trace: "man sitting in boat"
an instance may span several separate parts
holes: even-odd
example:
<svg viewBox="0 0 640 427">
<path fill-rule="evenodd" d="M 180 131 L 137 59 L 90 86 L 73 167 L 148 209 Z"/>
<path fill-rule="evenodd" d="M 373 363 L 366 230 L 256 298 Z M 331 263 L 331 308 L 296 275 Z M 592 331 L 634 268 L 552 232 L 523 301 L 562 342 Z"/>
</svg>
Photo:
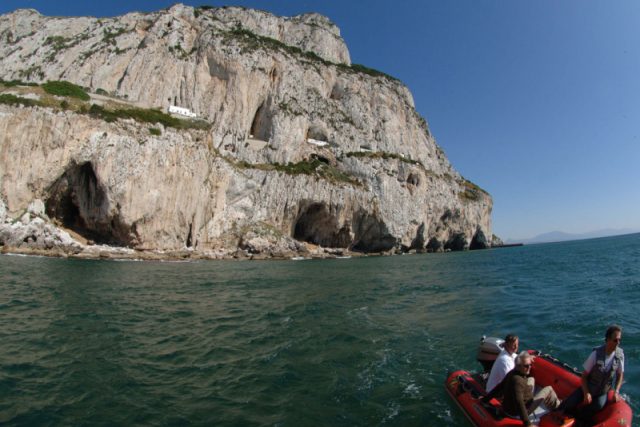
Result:
<svg viewBox="0 0 640 427">
<path fill-rule="evenodd" d="M 614 391 L 614 401 L 618 402 L 622 399 L 619 392 L 623 380 L 624 368 L 624 352 L 619 346 L 621 341 L 622 329 L 619 325 L 610 325 L 605 334 L 605 344 L 594 349 L 583 365 L 584 369 L 581 379 L 581 387 L 577 388 L 564 402 L 559 408 L 585 422 L 589 422 L 595 413 L 601 410 L 606 405 L 608 398 L 608 393 L 613 387 Z M 581 401 L 585 404 L 581 408 L 577 408 Z"/>
<path fill-rule="evenodd" d="M 554 410 L 561 404 L 555 392 L 551 386 L 546 386 L 534 395 L 535 380 L 530 374 L 531 368 L 533 361 L 533 356 L 524 350 L 516 359 L 515 368 L 506 375 L 503 381 L 494 388 L 484 399 L 487 402 L 498 395 L 503 394 L 504 398 L 502 405 L 504 411 L 507 416 L 511 418 L 518 418 L 523 421 L 523 426 L 531 426 L 532 423 L 529 417 L 543 402 L 548 409 Z"/>
<path fill-rule="evenodd" d="M 514 367 L 519 344 L 518 336 L 510 334 L 505 337 L 502 349 L 495 361 L 493 365 L 488 379 L 486 388 L 487 392 L 491 392 L 505 377 Z"/>
</svg>

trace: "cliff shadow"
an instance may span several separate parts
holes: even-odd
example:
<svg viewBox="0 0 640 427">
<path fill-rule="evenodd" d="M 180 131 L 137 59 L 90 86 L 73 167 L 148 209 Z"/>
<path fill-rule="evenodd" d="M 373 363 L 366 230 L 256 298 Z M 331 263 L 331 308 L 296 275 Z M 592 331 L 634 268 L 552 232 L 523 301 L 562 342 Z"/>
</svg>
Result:
<svg viewBox="0 0 640 427">
<path fill-rule="evenodd" d="M 47 215 L 51 218 L 56 219 L 65 227 L 88 239 L 100 244 L 109 244 L 121 246 L 129 246 L 131 242 L 130 228 L 123 223 L 118 215 L 111 216 L 109 202 L 105 188 L 99 181 L 91 163 L 87 162 L 82 164 L 72 164 L 50 187 L 48 191 L 48 197 L 45 202 Z"/>
<path fill-rule="evenodd" d="M 374 252 L 384 252 L 393 249 L 397 243 L 397 239 L 390 233 L 386 224 L 375 215 L 362 210 L 355 214 L 354 227 L 355 237 L 350 249 L 354 251 L 369 253 Z"/>
</svg>

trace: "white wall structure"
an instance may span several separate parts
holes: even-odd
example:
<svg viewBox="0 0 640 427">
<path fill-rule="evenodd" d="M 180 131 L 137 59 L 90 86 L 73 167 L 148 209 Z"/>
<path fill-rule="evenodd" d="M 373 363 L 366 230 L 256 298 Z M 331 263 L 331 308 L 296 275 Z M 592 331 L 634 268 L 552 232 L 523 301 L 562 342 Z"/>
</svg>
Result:
<svg viewBox="0 0 640 427">
<path fill-rule="evenodd" d="M 308 138 L 307 141 L 310 144 L 322 147 L 328 145 L 328 142 L 324 141 L 316 140 L 317 139 Z"/>
<path fill-rule="evenodd" d="M 169 113 L 173 113 L 193 118 L 197 117 L 195 113 L 190 111 L 189 109 L 172 105 L 168 108 Z"/>
</svg>

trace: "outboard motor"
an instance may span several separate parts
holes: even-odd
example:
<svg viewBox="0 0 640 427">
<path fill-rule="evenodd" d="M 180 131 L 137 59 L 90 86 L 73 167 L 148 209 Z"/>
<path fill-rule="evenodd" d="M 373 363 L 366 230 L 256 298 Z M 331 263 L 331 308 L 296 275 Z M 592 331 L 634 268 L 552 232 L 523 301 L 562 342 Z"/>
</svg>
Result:
<svg viewBox="0 0 640 427">
<path fill-rule="evenodd" d="M 482 364 L 484 372 L 489 373 L 493 365 L 503 347 L 504 340 L 499 338 L 482 336 L 478 349 L 477 360 Z"/>
</svg>

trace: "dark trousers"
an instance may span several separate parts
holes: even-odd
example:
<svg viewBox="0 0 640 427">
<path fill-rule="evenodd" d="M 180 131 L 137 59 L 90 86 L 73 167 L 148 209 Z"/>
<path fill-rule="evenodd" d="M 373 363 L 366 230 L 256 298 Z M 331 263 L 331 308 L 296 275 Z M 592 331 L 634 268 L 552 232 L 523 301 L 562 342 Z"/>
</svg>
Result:
<svg viewBox="0 0 640 427">
<path fill-rule="evenodd" d="M 588 405 L 578 408 L 578 406 L 584 399 L 584 394 L 581 387 L 579 387 L 568 397 L 564 400 L 558 409 L 563 411 L 568 414 L 571 415 L 584 422 L 589 422 L 596 413 L 603 409 L 607 402 L 608 395 L 605 393 L 598 396 L 592 395 L 592 403 Z"/>
</svg>

